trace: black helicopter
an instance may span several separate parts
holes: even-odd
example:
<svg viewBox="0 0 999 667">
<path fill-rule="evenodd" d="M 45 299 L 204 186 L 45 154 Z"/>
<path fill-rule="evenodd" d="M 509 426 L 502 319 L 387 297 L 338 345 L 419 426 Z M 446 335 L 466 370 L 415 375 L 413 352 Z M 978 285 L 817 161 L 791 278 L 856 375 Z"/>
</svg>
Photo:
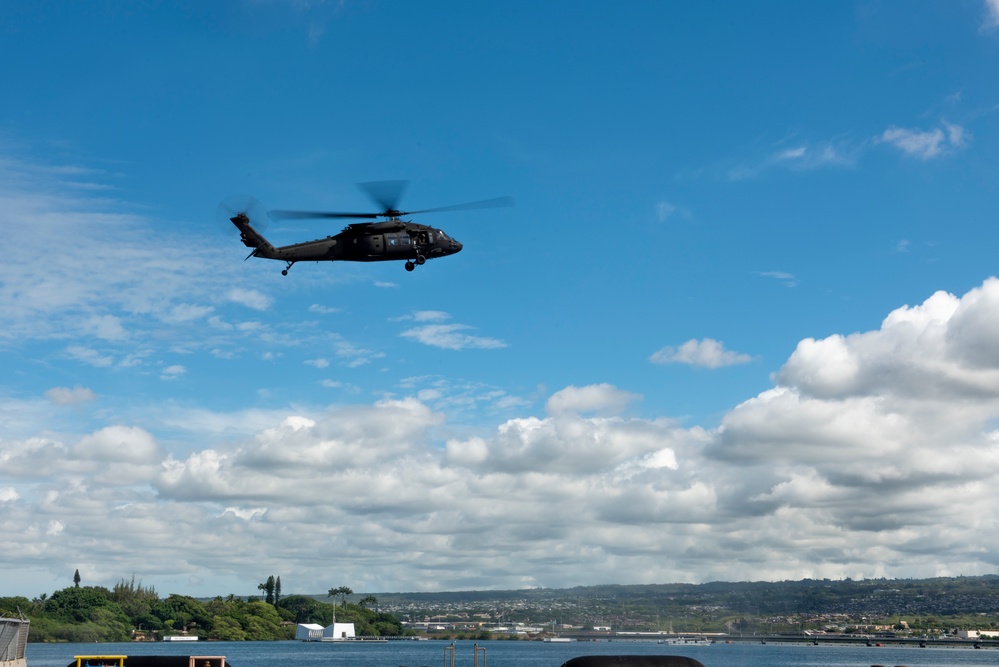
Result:
<svg viewBox="0 0 999 667">
<path fill-rule="evenodd" d="M 405 260 L 405 270 L 412 271 L 428 259 L 450 255 L 460 252 L 463 245 L 440 229 L 403 220 L 402 216 L 426 213 L 491 208 L 513 205 L 512 197 L 504 197 L 413 211 L 400 211 L 395 207 L 409 181 L 377 181 L 357 184 L 384 210 L 378 213 L 359 213 L 276 210 L 266 211 L 256 200 L 246 197 L 234 197 L 219 203 L 219 219 L 228 218 L 240 232 L 242 243 L 253 250 L 246 258 L 255 257 L 285 261 L 288 265 L 281 271 L 284 276 L 297 261 L 356 261 L 363 262 Z M 267 220 L 305 219 L 367 219 L 384 221 L 351 223 L 336 235 L 312 241 L 277 247 L 268 242 L 253 225 Z"/>
</svg>

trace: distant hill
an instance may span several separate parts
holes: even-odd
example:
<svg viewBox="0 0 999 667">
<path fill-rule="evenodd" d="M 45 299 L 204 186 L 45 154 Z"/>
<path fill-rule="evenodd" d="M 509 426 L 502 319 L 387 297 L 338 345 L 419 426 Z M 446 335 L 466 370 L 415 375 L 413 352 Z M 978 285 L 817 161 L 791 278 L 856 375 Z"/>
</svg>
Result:
<svg viewBox="0 0 999 667">
<path fill-rule="evenodd" d="M 880 617 L 923 615 L 951 616 L 969 614 L 999 615 L 999 575 L 921 579 L 805 580 L 772 582 L 715 582 L 700 584 L 600 585 L 558 589 L 541 588 L 514 590 L 390 593 L 374 593 L 381 608 L 398 614 L 431 615 L 435 613 L 497 613 L 511 621 L 522 615 L 535 621 L 557 614 L 567 622 L 585 623 L 587 619 L 628 619 L 628 626 L 646 625 L 658 618 L 686 618 L 696 615 L 761 617 L 779 615 L 838 614 Z M 317 595 L 316 599 L 325 600 L 327 595 Z"/>
</svg>

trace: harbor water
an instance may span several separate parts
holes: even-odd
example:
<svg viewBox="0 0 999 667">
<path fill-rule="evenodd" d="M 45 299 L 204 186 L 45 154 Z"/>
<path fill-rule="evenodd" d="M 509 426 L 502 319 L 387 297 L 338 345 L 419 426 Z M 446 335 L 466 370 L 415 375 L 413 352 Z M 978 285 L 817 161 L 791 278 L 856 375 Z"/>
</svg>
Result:
<svg viewBox="0 0 999 667">
<path fill-rule="evenodd" d="M 917 667 L 995 667 L 999 662 L 999 650 L 992 649 L 842 645 L 718 643 L 708 646 L 671 646 L 641 641 L 621 641 L 548 643 L 532 641 L 483 641 L 462 640 L 454 642 L 454 667 L 473 667 L 475 653 L 480 667 L 507 667 L 559 667 L 568 659 L 584 655 L 684 655 L 698 660 L 708 667 L 869 667 L 873 665 Z M 74 644 L 29 644 L 27 648 L 27 667 L 65 667 L 78 655 L 222 655 L 235 667 L 450 667 L 450 641 L 431 640 L 427 641 L 392 641 L 384 643 L 342 642 L 217 642 Z"/>
</svg>

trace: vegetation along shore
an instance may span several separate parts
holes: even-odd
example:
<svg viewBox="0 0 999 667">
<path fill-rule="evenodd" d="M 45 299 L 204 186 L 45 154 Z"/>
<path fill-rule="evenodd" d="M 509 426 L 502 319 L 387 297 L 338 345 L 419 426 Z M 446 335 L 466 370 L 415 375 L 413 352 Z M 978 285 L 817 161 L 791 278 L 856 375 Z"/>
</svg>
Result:
<svg viewBox="0 0 999 667">
<path fill-rule="evenodd" d="M 535 638 L 565 632 L 652 632 L 750 634 L 809 633 L 874 634 L 931 638 L 971 631 L 986 634 L 999 630 L 999 575 L 972 577 L 920 579 L 811 580 L 772 582 L 715 582 L 703 584 L 612 585 L 569 588 L 423 593 L 354 593 L 347 585 L 330 588 L 326 593 L 282 595 L 280 577 L 270 577 L 258 586 L 261 596 L 230 595 L 206 600 L 174 594 L 163 597 L 134 578 L 122 579 L 111 588 L 82 585 L 77 577 L 72 586 L 34 598 L 0 596 L 0 616 L 28 618 L 31 622 L 30 641 L 106 642 L 161 639 L 174 634 L 217 640 L 277 640 L 293 638 L 297 623 L 353 622 L 358 636 L 436 636 L 450 638 Z"/>
</svg>

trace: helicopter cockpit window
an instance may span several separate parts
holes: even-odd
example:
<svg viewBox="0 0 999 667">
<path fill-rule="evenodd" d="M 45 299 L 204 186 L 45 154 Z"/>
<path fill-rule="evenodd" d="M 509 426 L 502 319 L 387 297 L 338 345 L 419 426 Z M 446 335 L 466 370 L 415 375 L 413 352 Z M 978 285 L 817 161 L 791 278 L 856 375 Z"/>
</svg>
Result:
<svg viewBox="0 0 999 667">
<path fill-rule="evenodd" d="M 448 238 L 446 234 L 442 230 L 438 230 L 437 234 L 441 237 L 442 240 L 447 240 Z"/>
</svg>

